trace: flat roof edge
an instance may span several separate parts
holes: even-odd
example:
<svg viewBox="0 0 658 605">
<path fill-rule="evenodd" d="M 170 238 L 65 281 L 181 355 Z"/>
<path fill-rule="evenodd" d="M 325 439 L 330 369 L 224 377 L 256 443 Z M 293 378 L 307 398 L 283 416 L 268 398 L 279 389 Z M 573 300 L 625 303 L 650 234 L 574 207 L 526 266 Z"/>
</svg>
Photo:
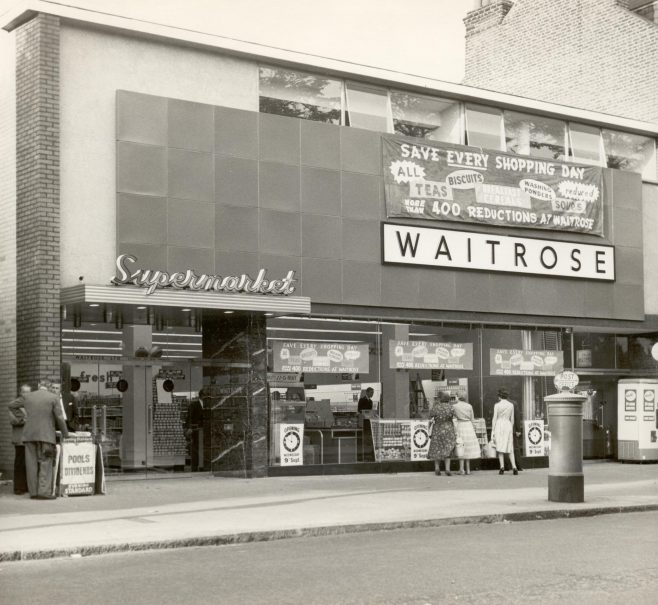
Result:
<svg viewBox="0 0 658 605">
<path fill-rule="evenodd" d="M 509 94 L 421 76 L 314 55 L 208 33 L 187 29 L 51 2 L 47 0 L 24 0 L 0 16 L 2 29 L 11 31 L 39 13 L 50 14 L 68 20 L 149 37 L 168 39 L 184 44 L 221 50 L 234 55 L 252 58 L 262 58 L 270 62 L 294 65 L 311 70 L 318 69 L 332 72 L 347 77 L 352 76 L 391 85 L 406 86 L 432 94 L 442 95 L 468 102 L 498 105 L 502 107 L 552 115 L 640 133 L 658 137 L 658 124 Z"/>
</svg>

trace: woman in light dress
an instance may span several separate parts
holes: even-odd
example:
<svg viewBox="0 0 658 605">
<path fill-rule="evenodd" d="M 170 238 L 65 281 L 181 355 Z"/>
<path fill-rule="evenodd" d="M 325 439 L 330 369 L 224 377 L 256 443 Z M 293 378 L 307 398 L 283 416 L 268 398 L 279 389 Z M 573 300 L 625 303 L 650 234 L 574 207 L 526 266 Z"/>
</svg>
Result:
<svg viewBox="0 0 658 605">
<path fill-rule="evenodd" d="M 518 475 L 514 453 L 513 444 L 514 408 L 513 403 L 508 400 L 509 393 L 506 389 L 502 388 L 498 392 L 498 401 L 494 406 L 494 410 L 492 424 L 492 433 L 491 442 L 495 447 L 497 452 L 500 467 L 499 474 L 504 474 L 504 455 L 508 454 L 514 475 Z"/>
<path fill-rule="evenodd" d="M 458 441 L 460 438 L 464 445 L 464 452 L 463 456 L 459 458 L 460 475 L 471 475 L 470 464 L 470 459 L 479 459 L 481 456 L 480 446 L 475 431 L 473 423 L 474 419 L 474 415 L 472 406 L 466 402 L 463 396 L 459 396 L 457 402 L 453 406 L 455 420 L 456 436 Z"/>
</svg>

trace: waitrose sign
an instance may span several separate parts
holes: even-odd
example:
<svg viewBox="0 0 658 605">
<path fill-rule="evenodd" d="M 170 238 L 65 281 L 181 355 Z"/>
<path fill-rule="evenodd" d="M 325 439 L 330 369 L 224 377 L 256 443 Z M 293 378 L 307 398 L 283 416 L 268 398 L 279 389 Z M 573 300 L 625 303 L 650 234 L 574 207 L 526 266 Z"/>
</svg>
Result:
<svg viewBox="0 0 658 605">
<path fill-rule="evenodd" d="M 383 263 L 388 264 L 421 265 L 439 268 L 479 270 L 610 281 L 615 281 L 615 261 L 614 248 L 610 246 L 532 238 L 507 236 L 385 223 L 382 227 L 383 253 Z"/>
</svg>

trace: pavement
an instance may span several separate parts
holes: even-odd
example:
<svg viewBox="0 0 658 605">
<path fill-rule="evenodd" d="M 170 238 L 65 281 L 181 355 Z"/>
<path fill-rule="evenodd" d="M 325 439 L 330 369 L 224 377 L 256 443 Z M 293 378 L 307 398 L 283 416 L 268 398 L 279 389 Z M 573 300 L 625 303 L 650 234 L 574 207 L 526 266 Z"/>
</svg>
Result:
<svg viewBox="0 0 658 605">
<path fill-rule="evenodd" d="M 623 464 L 611 461 L 585 461 L 585 503 L 557 503 L 547 501 L 548 468 L 524 470 L 517 476 L 485 470 L 466 476 L 437 477 L 432 473 L 413 473 L 238 479 L 196 475 L 136 480 L 108 480 L 106 495 L 72 497 L 38 501 L 12 494 L 9 482 L 0 484 L 0 561 L 91 555 L 114 552 L 212 545 L 403 528 L 482 523 L 511 522 L 629 512 L 658 510 L 658 464 Z"/>
</svg>

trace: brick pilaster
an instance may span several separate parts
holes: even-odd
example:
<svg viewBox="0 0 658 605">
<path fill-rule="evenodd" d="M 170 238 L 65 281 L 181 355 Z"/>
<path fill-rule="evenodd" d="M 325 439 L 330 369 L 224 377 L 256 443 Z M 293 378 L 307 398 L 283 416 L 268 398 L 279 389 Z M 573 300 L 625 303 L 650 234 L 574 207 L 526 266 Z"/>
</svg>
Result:
<svg viewBox="0 0 658 605">
<path fill-rule="evenodd" d="M 60 371 L 60 229 L 59 78 L 60 40 L 59 17 L 38 13 L 34 18 L 19 27 L 16 31 L 16 258 L 17 284 L 16 300 L 17 342 L 17 379 L 19 383 L 27 382 L 34 383 L 43 375 L 58 376 Z"/>
</svg>

